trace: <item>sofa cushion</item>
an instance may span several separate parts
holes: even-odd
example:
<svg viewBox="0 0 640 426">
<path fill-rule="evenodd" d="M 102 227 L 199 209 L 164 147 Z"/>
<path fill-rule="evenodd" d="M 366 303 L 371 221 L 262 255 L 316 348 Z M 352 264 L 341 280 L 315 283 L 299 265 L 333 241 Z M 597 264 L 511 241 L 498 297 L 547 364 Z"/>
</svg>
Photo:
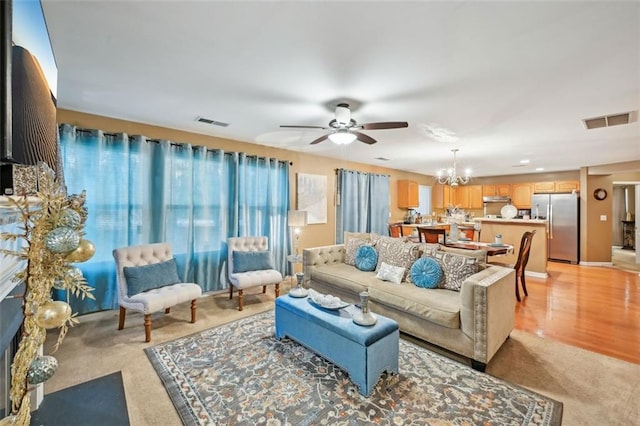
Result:
<svg viewBox="0 0 640 426">
<path fill-rule="evenodd" d="M 441 264 L 445 278 L 440 283 L 438 287 L 456 291 L 460 291 L 463 282 L 470 276 L 478 272 L 478 268 L 477 259 L 452 253 L 440 251 L 434 253 L 434 258 Z"/>
<path fill-rule="evenodd" d="M 393 266 L 405 268 L 405 275 L 415 260 L 419 257 L 420 253 L 418 245 L 410 243 L 405 243 L 403 240 L 383 237 L 377 240 L 375 247 L 378 252 L 378 263 L 376 269 L 379 270 L 383 262 Z"/>
<path fill-rule="evenodd" d="M 343 235 L 343 243 L 345 246 L 348 244 L 349 240 L 353 238 L 362 239 L 372 242 L 372 234 L 370 233 L 365 233 L 347 232 L 345 231 Z"/>
<path fill-rule="evenodd" d="M 462 255 L 464 256 L 476 258 L 478 263 L 482 264 L 486 264 L 487 258 L 487 251 L 481 249 L 475 250 L 471 250 L 441 246 L 439 248 L 440 251 Z"/>
<path fill-rule="evenodd" d="M 377 278 L 384 281 L 388 281 L 396 284 L 400 284 L 405 273 L 405 268 L 401 267 L 394 266 L 383 262 L 376 275 L 376 279 Z"/>
<path fill-rule="evenodd" d="M 397 310 L 429 321 L 445 327 L 455 329 L 460 328 L 460 314 L 461 300 L 459 292 L 442 289 L 427 289 L 417 288 L 414 284 L 403 283 L 397 284 L 377 279 L 375 272 L 364 272 L 343 263 L 334 263 L 311 268 L 309 271 L 311 283 L 322 283 L 325 291 L 331 293 L 334 289 L 353 296 L 352 300 L 356 300 L 360 292 L 367 290 L 370 294 L 370 300 L 374 305 L 378 302 Z M 344 300 L 348 300 L 345 295 Z"/>
<path fill-rule="evenodd" d="M 422 257 L 414 262 L 410 270 L 409 276 L 410 275 L 414 284 L 419 287 L 428 288 L 432 289 L 437 288 L 443 276 L 443 271 L 441 266 L 435 258 L 427 257 Z"/>
<path fill-rule="evenodd" d="M 417 288 L 414 284 L 404 283 L 396 284 L 385 281 L 376 280 L 376 284 L 369 287 L 369 291 L 374 313 L 376 302 L 409 315 L 415 316 L 445 327 L 455 329 L 460 328 L 460 314 L 461 304 L 460 293 L 443 289 L 433 289 Z"/>
<path fill-rule="evenodd" d="M 355 266 L 355 259 L 357 250 L 362 246 L 368 244 L 372 244 L 369 240 L 358 238 L 350 238 L 345 245 L 345 258 L 344 262 L 348 265 Z"/>
<path fill-rule="evenodd" d="M 309 270 L 311 283 L 318 282 L 330 287 L 337 288 L 353 295 L 353 299 L 356 300 L 359 293 L 381 281 L 376 278 L 376 272 L 366 272 L 360 271 L 356 268 L 342 263 L 329 264 L 314 267 Z"/>
<path fill-rule="evenodd" d="M 367 245 L 361 245 L 358 249 L 356 253 L 355 261 L 355 265 L 359 270 L 364 271 L 372 271 L 376 269 L 378 256 L 376 249 L 374 247 Z"/>
</svg>

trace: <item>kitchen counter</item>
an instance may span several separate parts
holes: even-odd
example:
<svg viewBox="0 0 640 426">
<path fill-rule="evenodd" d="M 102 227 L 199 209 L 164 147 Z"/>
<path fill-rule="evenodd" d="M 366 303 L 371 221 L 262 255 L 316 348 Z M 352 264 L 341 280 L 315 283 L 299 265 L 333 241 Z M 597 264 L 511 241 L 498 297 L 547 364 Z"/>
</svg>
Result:
<svg viewBox="0 0 640 426">
<path fill-rule="evenodd" d="M 514 245 L 514 253 L 495 257 L 495 261 L 512 265 L 516 263 L 522 236 L 526 231 L 536 231 L 532 241 L 529 259 L 526 269 L 525 268 L 526 275 L 544 278 L 548 277 L 547 270 L 548 247 L 547 244 L 547 227 L 548 223 L 546 220 L 532 219 L 525 220 L 521 219 L 483 218 L 476 218 L 475 220 L 480 222 L 481 226 L 481 231 L 480 242 L 494 242 L 496 235 L 501 234 L 503 243 Z"/>
<path fill-rule="evenodd" d="M 510 219 L 502 218 L 491 218 L 481 217 L 473 219 L 476 221 L 479 221 L 483 223 L 488 222 L 503 223 L 526 224 L 547 224 L 547 220 L 537 219 L 520 219 L 514 218 Z"/>
</svg>

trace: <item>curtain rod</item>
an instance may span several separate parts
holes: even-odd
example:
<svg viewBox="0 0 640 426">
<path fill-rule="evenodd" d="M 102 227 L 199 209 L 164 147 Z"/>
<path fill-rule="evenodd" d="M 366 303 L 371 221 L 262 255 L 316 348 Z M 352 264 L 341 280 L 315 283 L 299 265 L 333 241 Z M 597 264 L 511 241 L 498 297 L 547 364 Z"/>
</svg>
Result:
<svg viewBox="0 0 640 426">
<path fill-rule="evenodd" d="M 81 128 L 74 126 L 76 132 L 88 133 L 92 133 L 98 129 L 89 129 Z M 101 131 L 105 136 L 116 137 L 125 133 L 117 133 Z M 144 138 L 146 142 L 159 143 L 161 142 L 161 139 Z M 184 143 L 180 143 L 169 141 L 170 145 L 179 147 L 183 148 L 185 145 Z M 260 157 L 257 155 L 244 154 L 250 158 L 265 159 L 268 157 Z M 222 150 L 218 149 L 205 147 L 208 152 L 217 152 Z M 238 152 L 231 152 L 223 151 L 223 154 L 230 156 L 235 154 Z M 129 141 L 130 140 L 134 139 L 138 136 L 145 137 L 141 135 L 135 135 L 133 136 L 128 136 Z M 280 163 L 287 163 L 287 161 L 286 160 L 274 159 Z M 192 149 L 197 149 L 201 145 L 192 145 Z M 292 161 L 288 161 L 288 163 L 292 167 L 294 163 Z M 58 126 L 61 128 L 64 124 L 64 123 Z"/>
</svg>

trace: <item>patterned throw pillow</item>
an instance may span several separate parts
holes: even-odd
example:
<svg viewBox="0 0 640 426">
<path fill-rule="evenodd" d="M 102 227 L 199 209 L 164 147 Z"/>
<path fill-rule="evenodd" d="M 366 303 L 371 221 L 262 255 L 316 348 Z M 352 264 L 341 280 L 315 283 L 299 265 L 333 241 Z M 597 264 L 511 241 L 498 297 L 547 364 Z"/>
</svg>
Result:
<svg viewBox="0 0 640 426">
<path fill-rule="evenodd" d="M 383 237 L 378 239 L 375 247 L 378 252 L 378 262 L 376 270 L 379 270 L 383 262 L 393 266 L 404 268 L 406 272 L 420 255 L 418 244 L 406 243 L 401 240 L 397 239 Z"/>
<path fill-rule="evenodd" d="M 345 264 L 352 265 L 350 266 L 355 266 L 355 258 L 358 248 L 362 246 L 371 244 L 371 242 L 367 240 L 363 239 L 355 238 L 350 238 L 345 246 Z"/>
<path fill-rule="evenodd" d="M 355 265 L 359 270 L 364 271 L 374 271 L 377 265 L 378 256 L 377 252 L 374 247 L 367 245 L 361 245 L 357 250 L 355 258 Z"/>
<path fill-rule="evenodd" d="M 383 262 L 377 273 L 376 278 L 380 279 L 384 281 L 389 281 L 398 284 L 400 284 L 405 273 L 405 268 L 394 266 Z"/>
<path fill-rule="evenodd" d="M 444 276 L 444 280 L 441 281 L 438 287 L 456 291 L 460 291 L 463 282 L 470 276 L 478 272 L 478 268 L 477 259 L 461 255 L 439 251 L 434 252 L 434 257 L 440 264 L 443 270 Z"/>
<path fill-rule="evenodd" d="M 427 257 L 422 257 L 414 262 L 414 263 L 411 267 L 409 275 L 411 277 L 414 284 L 419 287 L 432 289 L 437 288 L 443 276 L 443 271 L 441 266 L 435 258 Z"/>
</svg>

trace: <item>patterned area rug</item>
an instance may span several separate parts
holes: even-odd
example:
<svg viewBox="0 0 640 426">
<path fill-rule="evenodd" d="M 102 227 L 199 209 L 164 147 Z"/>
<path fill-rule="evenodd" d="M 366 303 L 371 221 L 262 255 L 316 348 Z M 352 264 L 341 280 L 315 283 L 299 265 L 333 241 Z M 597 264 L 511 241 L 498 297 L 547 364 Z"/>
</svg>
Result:
<svg viewBox="0 0 640 426">
<path fill-rule="evenodd" d="M 369 399 L 362 396 L 342 370 L 288 338 L 277 341 L 274 337 L 274 315 L 271 311 L 145 349 L 146 353 L 160 377 L 185 425 L 254 424 L 285 425 L 353 425 L 374 424 L 397 425 L 560 425 L 562 416 L 562 403 L 477 371 L 401 339 L 400 344 L 399 375 L 382 375 Z"/>
</svg>

